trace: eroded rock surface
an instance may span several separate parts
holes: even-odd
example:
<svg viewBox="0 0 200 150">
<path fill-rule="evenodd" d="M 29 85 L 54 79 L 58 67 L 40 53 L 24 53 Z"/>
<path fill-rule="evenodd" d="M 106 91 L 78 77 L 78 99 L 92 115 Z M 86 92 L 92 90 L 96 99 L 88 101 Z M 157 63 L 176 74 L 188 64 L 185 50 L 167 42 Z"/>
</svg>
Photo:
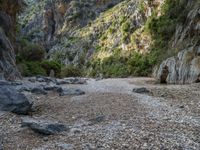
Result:
<svg viewBox="0 0 200 150">
<path fill-rule="evenodd" d="M 53 122 L 45 120 L 37 119 L 28 117 L 24 117 L 23 119 L 22 117 L 22 127 L 28 127 L 34 131 L 34 132 L 46 135 L 50 135 L 55 134 L 68 130 L 68 128 L 64 125 L 60 123 Z"/>
<path fill-rule="evenodd" d="M 161 64 L 157 74 L 157 79 L 158 79 L 160 83 L 179 84 L 191 83 L 200 82 L 200 56 L 198 50 L 199 52 L 200 47 L 191 47 L 189 48 L 184 50 L 178 53 L 178 55 L 174 57 L 169 58 L 166 60 Z"/>
<path fill-rule="evenodd" d="M 16 65 L 15 60 L 14 43 L 14 37 L 13 35 L 15 34 L 16 16 L 22 4 L 17 1 L 13 1 L 9 0 L 7 1 L 2 1 L 1 0 L 0 5 L 4 7 L 0 7 L 0 73 L 3 73 L 3 76 L 8 80 L 14 80 L 17 78 L 21 78 L 21 76 L 17 69 Z M 17 7 L 18 7 L 18 9 L 14 9 Z"/>
<path fill-rule="evenodd" d="M 7 111 L 12 112 L 18 114 L 26 114 L 31 111 L 32 104 L 29 101 L 22 93 L 17 92 L 17 90 L 11 86 L 7 85 L 2 86 L 1 84 L 0 89 L 0 110 L 3 111 Z"/>
</svg>

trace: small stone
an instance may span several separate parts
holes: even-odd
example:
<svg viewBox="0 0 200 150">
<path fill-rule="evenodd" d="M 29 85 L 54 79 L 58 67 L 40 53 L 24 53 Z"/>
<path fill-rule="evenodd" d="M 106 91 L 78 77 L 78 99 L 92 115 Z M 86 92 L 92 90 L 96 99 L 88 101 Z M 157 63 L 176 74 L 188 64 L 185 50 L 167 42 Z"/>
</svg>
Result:
<svg viewBox="0 0 200 150">
<path fill-rule="evenodd" d="M 55 72 L 52 68 L 50 71 L 49 77 L 54 78 L 55 76 Z"/>
<path fill-rule="evenodd" d="M 150 92 L 147 88 L 143 87 L 139 88 L 134 88 L 132 91 L 136 93 L 150 93 Z"/>
<path fill-rule="evenodd" d="M 36 82 L 36 78 L 29 78 L 28 81 L 35 83 Z"/>
<path fill-rule="evenodd" d="M 3 150 L 3 148 L 1 144 L 0 145 L 0 150 Z"/>
<path fill-rule="evenodd" d="M 4 75 L 4 73 L 0 73 L 0 80 L 5 80 Z"/>
<path fill-rule="evenodd" d="M 184 105 L 180 106 L 178 107 L 182 109 L 184 108 Z"/>
<path fill-rule="evenodd" d="M 91 125 L 102 122 L 105 120 L 105 116 L 103 115 L 99 115 L 101 116 L 98 116 L 94 118 L 89 120 L 92 124 Z"/>
<path fill-rule="evenodd" d="M 47 94 L 47 92 L 41 87 L 33 87 L 35 88 L 31 89 L 31 93 L 38 94 L 48 95 Z"/>
<path fill-rule="evenodd" d="M 68 96 L 75 95 L 81 95 L 85 94 L 85 92 L 79 89 L 76 89 L 72 88 L 70 89 L 62 89 L 60 92 L 60 96 L 65 96 L 70 95 Z"/>
<path fill-rule="evenodd" d="M 45 85 L 43 89 L 47 91 L 59 91 L 61 87 L 53 85 L 48 85 L 50 86 L 47 85 L 46 87 Z"/>
<path fill-rule="evenodd" d="M 44 141 L 48 141 L 48 137 L 46 135 L 43 139 Z"/>
<path fill-rule="evenodd" d="M 58 147 L 63 149 L 64 150 L 73 150 L 74 149 L 74 145 L 72 144 L 62 143 L 58 143 L 57 145 Z"/>
</svg>

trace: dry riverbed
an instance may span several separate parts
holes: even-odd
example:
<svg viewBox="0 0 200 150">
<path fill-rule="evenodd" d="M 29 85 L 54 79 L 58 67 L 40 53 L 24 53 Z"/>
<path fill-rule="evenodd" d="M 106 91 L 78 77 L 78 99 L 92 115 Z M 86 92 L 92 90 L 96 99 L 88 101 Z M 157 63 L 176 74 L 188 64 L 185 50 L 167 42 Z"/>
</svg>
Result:
<svg viewBox="0 0 200 150">
<path fill-rule="evenodd" d="M 60 122 L 69 127 L 69 130 L 55 135 L 44 136 L 34 132 L 28 128 L 21 128 L 21 116 L 10 113 L 0 112 L 0 140 L 3 150 L 88 150 L 132 150 L 136 149 L 167 150 L 200 150 L 200 84 L 184 85 L 162 85 L 154 84 L 154 80 L 150 78 L 129 78 L 127 79 L 106 79 L 100 80 L 88 79 L 86 84 L 78 84 L 74 85 L 68 84 L 62 86 L 69 88 L 78 88 L 85 91 L 85 95 L 75 96 L 66 96 L 60 97 L 57 93 L 51 92 L 46 95 L 38 95 L 30 94 L 34 103 L 35 112 L 31 113 L 32 117 L 36 117 Z M 141 94 L 132 92 L 132 88 L 145 87 L 151 92 Z"/>
</svg>

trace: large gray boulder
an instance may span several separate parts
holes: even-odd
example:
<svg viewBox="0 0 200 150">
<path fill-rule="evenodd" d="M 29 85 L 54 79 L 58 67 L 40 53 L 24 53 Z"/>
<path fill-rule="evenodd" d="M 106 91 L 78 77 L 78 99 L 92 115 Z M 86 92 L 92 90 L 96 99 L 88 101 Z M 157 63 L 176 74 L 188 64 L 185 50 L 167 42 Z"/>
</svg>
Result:
<svg viewBox="0 0 200 150">
<path fill-rule="evenodd" d="M 26 96 L 21 93 L 20 93 L 13 87 L 9 85 L 1 85 L 0 88 L 0 110 L 3 111 L 7 111 L 12 112 L 18 114 L 28 114 L 29 110 L 30 112 L 31 110 L 32 105 L 26 97 Z"/>
<path fill-rule="evenodd" d="M 65 131 L 69 130 L 69 128 L 64 125 L 60 123 L 50 121 L 46 120 L 39 119 L 37 118 L 23 117 L 22 120 L 22 127 L 28 127 L 34 131 L 34 132 L 45 135 L 50 135 L 59 133 Z"/>
</svg>

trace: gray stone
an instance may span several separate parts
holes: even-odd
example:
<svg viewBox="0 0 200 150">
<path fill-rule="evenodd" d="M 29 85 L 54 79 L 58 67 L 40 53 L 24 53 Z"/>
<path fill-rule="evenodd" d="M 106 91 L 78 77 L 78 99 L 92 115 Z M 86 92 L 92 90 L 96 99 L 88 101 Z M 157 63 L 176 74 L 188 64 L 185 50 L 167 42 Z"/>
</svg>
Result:
<svg viewBox="0 0 200 150">
<path fill-rule="evenodd" d="M 70 82 L 66 80 L 62 79 L 57 79 L 56 82 L 57 85 L 70 84 Z"/>
<path fill-rule="evenodd" d="M 89 120 L 91 122 L 90 125 L 96 124 L 104 121 L 105 120 L 105 116 L 103 115 L 99 115 L 101 116 L 98 116 Z"/>
<path fill-rule="evenodd" d="M 73 150 L 74 149 L 74 145 L 73 144 L 61 143 L 57 143 L 57 146 L 62 149 L 65 150 Z"/>
<path fill-rule="evenodd" d="M 55 83 L 56 81 L 56 79 L 49 77 L 42 76 L 38 75 L 37 77 L 36 75 L 36 81 L 39 82 L 46 82 L 50 83 L 51 82 Z"/>
<path fill-rule="evenodd" d="M 5 80 L 4 75 L 4 73 L 0 73 L 0 80 Z"/>
<path fill-rule="evenodd" d="M 3 150 L 3 147 L 0 143 L 0 150 Z"/>
<path fill-rule="evenodd" d="M 149 93 L 150 92 L 147 88 L 143 87 L 139 88 L 134 88 L 132 91 L 136 93 Z"/>
<path fill-rule="evenodd" d="M 0 86 L 0 110 L 3 111 L 7 111 L 12 112 L 18 114 L 27 114 L 31 109 L 32 105 L 25 96 L 21 93 L 17 92 L 18 91 L 14 88 L 10 86 L 4 85 L 6 86 Z"/>
<path fill-rule="evenodd" d="M 11 85 L 16 86 L 22 85 L 23 83 L 19 81 L 14 81 L 16 82 L 11 82 Z"/>
<path fill-rule="evenodd" d="M 0 80 L 0 86 L 7 85 L 11 85 L 11 83 L 7 81 L 3 80 Z"/>
<path fill-rule="evenodd" d="M 70 89 L 62 89 L 60 92 L 60 96 L 64 96 L 69 95 L 69 96 L 72 95 L 81 95 L 85 94 L 85 92 L 79 89 L 76 89 L 72 88 Z"/>
<path fill-rule="evenodd" d="M 27 80 L 34 83 L 36 82 L 36 78 L 34 77 L 30 78 Z"/>
<path fill-rule="evenodd" d="M 23 117 L 22 120 L 22 127 L 28 127 L 34 131 L 34 132 L 45 135 L 50 135 L 59 133 L 64 131 L 68 131 L 70 129 L 63 124 L 55 122 L 45 120 L 37 119 L 38 118 Z"/>
<path fill-rule="evenodd" d="M 85 84 L 86 82 L 86 80 L 81 78 L 65 78 L 63 79 L 57 79 L 56 82 L 57 85 L 68 84 Z"/>
<path fill-rule="evenodd" d="M 42 88 L 44 87 L 33 87 L 35 88 L 31 89 L 31 93 L 37 94 L 41 94 L 45 95 L 49 94 Z"/>
<path fill-rule="evenodd" d="M 61 87 L 60 86 L 52 85 L 47 85 L 43 87 L 44 90 L 49 91 L 60 91 L 61 89 Z"/>
<path fill-rule="evenodd" d="M 31 90 L 32 88 L 28 86 L 23 85 L 23 86 L 16 87 L 17 91 L 21 92 L 28 91 L 26 92 L 31 92 Z"/>
</svg>

